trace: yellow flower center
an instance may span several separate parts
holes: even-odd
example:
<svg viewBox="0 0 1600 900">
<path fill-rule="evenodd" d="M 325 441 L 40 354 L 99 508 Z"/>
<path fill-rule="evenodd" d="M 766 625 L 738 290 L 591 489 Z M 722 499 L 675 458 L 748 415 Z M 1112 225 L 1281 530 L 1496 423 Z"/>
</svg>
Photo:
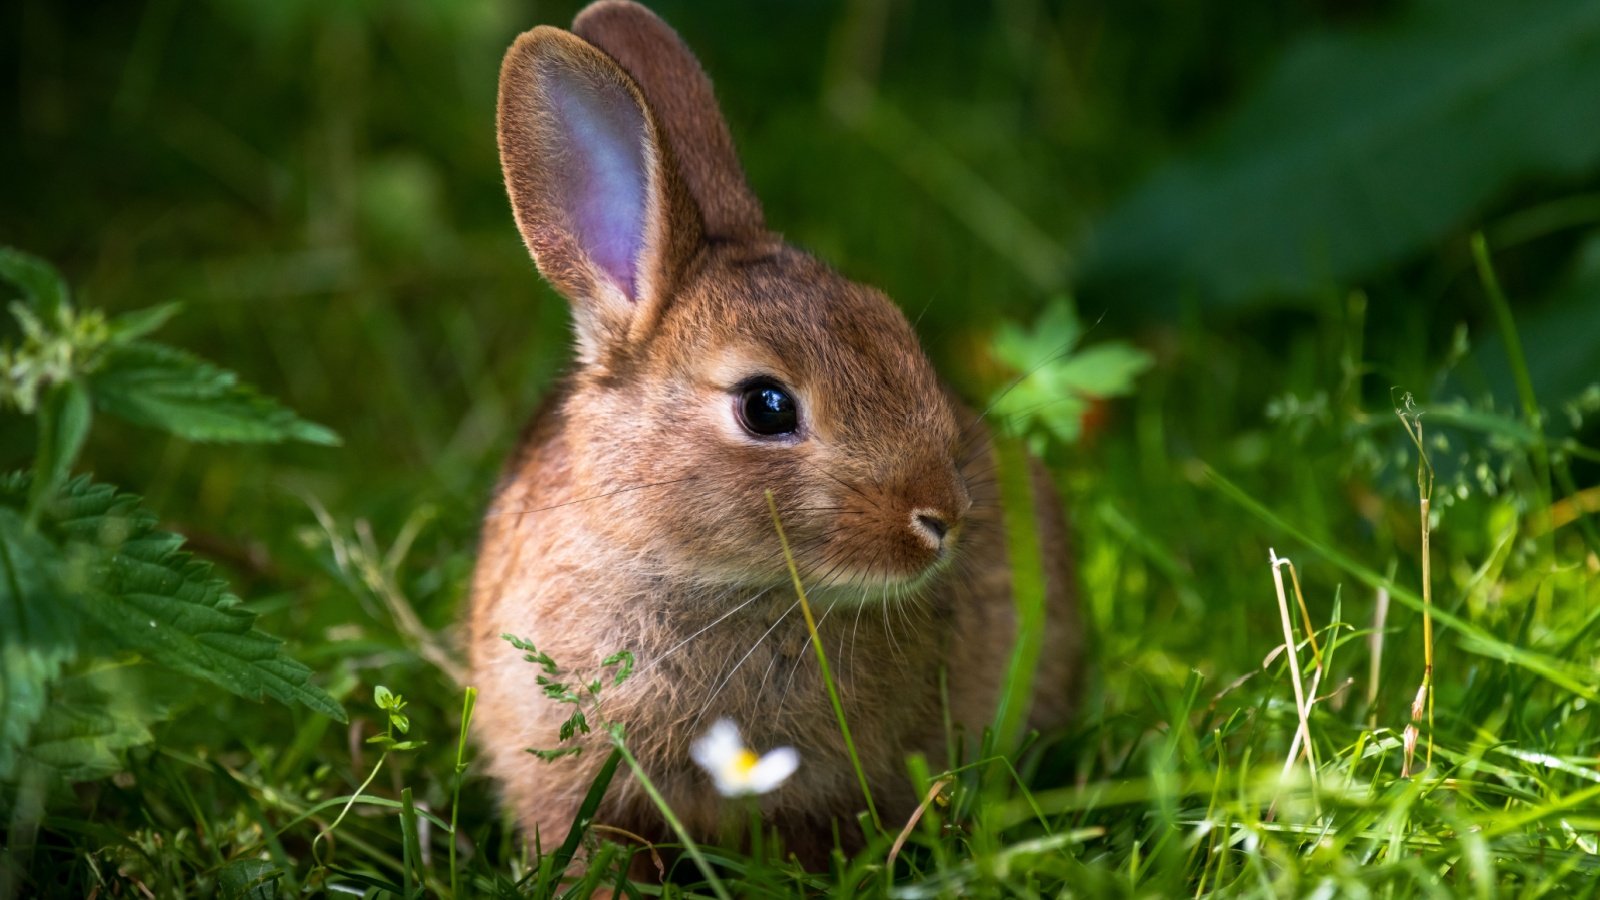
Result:
<svg viewBox="0 0 1600 900">
<path fill-rule="evenodd" d="M 732 768 L 741 776 L 748 776 L 759 761 L 758 754 L 746 748 L 740 750 L 732 764 Z"/>
</svg>

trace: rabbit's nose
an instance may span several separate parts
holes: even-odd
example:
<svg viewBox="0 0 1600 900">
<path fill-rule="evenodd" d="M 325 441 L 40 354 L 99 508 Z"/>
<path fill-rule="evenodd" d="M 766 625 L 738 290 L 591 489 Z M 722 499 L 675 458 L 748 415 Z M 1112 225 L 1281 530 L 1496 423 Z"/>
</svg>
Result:
<svg viewBox="0 0 1600 900">
<path fill-rule="evenodd" d="M 932 535 L 937 543 L 942 541 L 949 529 L 948 523 L 940 516 L 927 513 L 917 513 L 915 522 L 924 530 Z"/>
<path fill-rule="evenodd" d="M 951 529 L 951 522 L 947 514 L 928 508 L 918 508 L 911 512 L 910 525 L 914 534 L 934 551 L 941 552 L 945 549 L 945 540 Z"/>
</svg>

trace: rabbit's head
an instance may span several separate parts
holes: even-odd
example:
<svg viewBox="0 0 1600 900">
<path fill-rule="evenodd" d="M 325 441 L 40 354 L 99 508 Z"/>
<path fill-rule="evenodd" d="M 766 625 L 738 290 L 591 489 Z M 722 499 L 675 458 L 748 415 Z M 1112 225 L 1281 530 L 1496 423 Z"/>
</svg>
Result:
<svg viewBox="0 0 1600 900">
<path fill-rule="evenodd" d="M 504 59 L 500 81 L 498 124 L 501 161 L 518 227 L 542 274 L 572 304 L 579 360 L 557 412 L 568 513 L 578 515 L 653 577 L 722 585 L 774 582 L 786 571 L 764 492 L 771 490 L 802 572 L 816 583 L 857 587 L 896 586 L 919 580 L 950 558 L 971 501 L 960 470 L 965 438 L 957 413 L 902 313 L 882 293 L 847 280 L 767 231 L 704 72 L 676 33 L 640 5 L 607 0 L 585 9 L 570 32 L 543 26 L 521 35 Z"/>
</svg>

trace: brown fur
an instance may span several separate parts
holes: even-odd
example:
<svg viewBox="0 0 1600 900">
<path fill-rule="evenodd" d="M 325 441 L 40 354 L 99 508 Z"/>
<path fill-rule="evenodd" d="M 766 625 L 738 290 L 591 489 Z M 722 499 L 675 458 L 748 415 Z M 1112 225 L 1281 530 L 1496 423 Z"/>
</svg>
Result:
<svg viewBox="0 0 1600 900">
<path fill-rule="evenodd" d="M 808 587 L 855 741 L 879 807 L 889 822 L 902 821 L 916 803 L 903 769 L 907 753 L 946 758 L 941 672 L 947 672 L 949 713 L 972 735 L 990 722 L 1015 633 L 1005 541 L 987 434 L 941 385 L 904 316 L 882 293 L 849 281 L 765 231 L 704 72 L 670 28 L 637 4 L 605 0 L 580 13 L 572 33 L 541 26 L 517 39 L 502 67 L 499 129 L 502 160 L 517 222 L 540 270 L 574 305 L 580 361 L 533 422 L 488 512 L 473 590 L 469 640 L 480 744 L 522 827 L 548 846 L 561 840 L 606 751 L 597 735 L 576 758 L 543 763 L 524 749 L 557 747 L 556 728 L 571 710 L 547 701 L 533 682 L 538 671 L 499 635 L 524 635 L 575 675 L 592 672 L 607 655 L 626 648 L 638 659 L 633 678 L 604 692 L 599 718 L 624 724 L 629 746 L 694 837 L 718 838 L 730 812 L 689 758 L 689 744 L 719 716 L 733 718 L 755 749 L 792 744 L 803 757 L 796 775 L 760 803 L 791 850 L 813 865 L 825 862 L 835 818 L 848 839 L 863 803 L 791 587 L 763 492 L 772 490 Z M 573 224 L 561 121 L 550 107 L 562 89 L 637 108 L 604 107 L 636 126 L 649 187 L 635 277 L 618 280 L 589 258 Z M 1062 725 L 1076 695 L 1081 640 L 1064 524 L 1050 480 L 1034 471 L 1038 524 L 1048 566 L 1050 620 L 1031 722 L 1042 728 Z M 795 439 L 758 440 L 741 433 L 734 416 L 736 385 L 755 374 L 779 378 L 800 401 L 802 429 Z M 631 778 L 619 773 L 597 820 L 653 838 L 668 838 L 659 814 Z M 913 524 L 919 510 L 947 520 L 952 533 L 937 549 Z"/>
</svg>

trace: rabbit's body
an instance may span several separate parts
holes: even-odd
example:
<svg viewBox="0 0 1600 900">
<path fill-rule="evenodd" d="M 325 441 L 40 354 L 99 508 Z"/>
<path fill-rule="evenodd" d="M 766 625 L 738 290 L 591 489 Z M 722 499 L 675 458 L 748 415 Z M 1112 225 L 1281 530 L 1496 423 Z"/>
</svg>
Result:
<svg viewBox="0 0 1600 900">
<path fill-rule="evenodd" d="M 770 490 L 791 540 L 874 801 L 889 821 L 903 820 L 915 804 L 903 762 L 910 752 L 946 759 L 946 715 L 973 735 L 990 722 L 1015 635 L 1005 541 L 987 433 L 941 386 L 903 315 L 880 293 L 850 282 L 766 231 L 702 72 L 672 31 L 641 7 L 607 1 L 580 14 L 572 34 L 544 27 L 525 34 L 508 54 L 501 81 L 500 150 L 519 226 L 542 271 L 574 304 L 580 361 L 529 428 L 487 516 L 473 591 L 470 643 L 479 740 L 523 827 L 548 847 L 562 838 L 607 752 L 600 734 L 579 738 L 583 753 L 543 762 L 525 749 L 553 749 L 571 707 L 551 702 L 534 682 L 539 671 L 500 635 L 526 636 L 576 680 L 594 676 L 604 658 L 626 649 L 636 660 L 633 676 L 603 692 L 589 718 L 623 725 L 628 746 L 695 838 L 718 837 L 729 812 L 690 758 L 689 744 L 721 716 L 736 721 L 754 748 L 793 745 L 803 759 L 796 774 L 761 803 L 792 850 L 814 864 L 825 860 L 836 818 L 851 841 L 851 819 L 865 807 L 780 550 L 765 493 Z M 1032 721 L 1042 728 L 1061 724 L 1072 704 L 1081 645 L 1064 527 L 1049 479 L 1035 471 L 1037 520 L 1048 570 L 1049 620 Z M 653 839 L 668 838 L 659 812 L 627 773 L 619 773 L 596 820 Z"/>
</svg>

